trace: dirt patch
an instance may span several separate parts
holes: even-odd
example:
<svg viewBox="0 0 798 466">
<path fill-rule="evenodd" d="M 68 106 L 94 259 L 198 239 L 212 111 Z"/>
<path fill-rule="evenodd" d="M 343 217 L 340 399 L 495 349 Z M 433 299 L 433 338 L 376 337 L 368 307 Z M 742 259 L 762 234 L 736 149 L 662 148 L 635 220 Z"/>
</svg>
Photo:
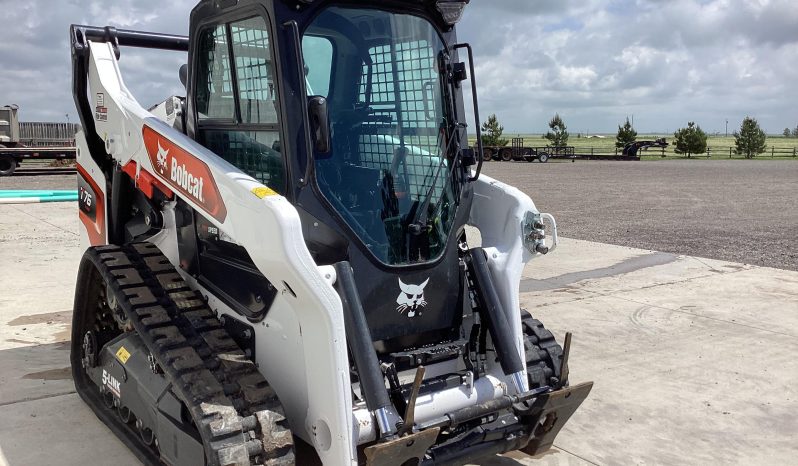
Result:
<svg viewBox="0 0 798 466">
<path fill-rule="evenodd" d="M 12 339 L 8 339 L 5 341 L 12 343 L 16 343 L 26 345 L 38 345 L 39 343 L 40 342 L 24 340 L 15 338 L 10 338 Z"/>
<path fill-rule="evenodd" d="M 522 292 L 538 291 L 561 288 L 584 280 L 608 277 L 629 273 L 645 268 L 667 264 L 677 260 L 678 256 L 667 253 L 654 252 L 640 256 L 633 257 L 607 267 L 600 268 L 579 272 L 570 273 L 545 279 L 546 280 L 525 279 L 521 281 L 520 290 Z"/>
<path fill-rule="evenodd" d="M 52 337 L 54 342 L 65 342 L 70 340 L 71 336 L 71 311 L 59 311 L 49 313 L 35 314 L 20 316 L 8 322 L 8 326 L 13 326 L 22 327 L 22 331 L 27 331 L 27 326 L 34 325 L 52 325 L 63 326 L 60 330 L 53 332 Z M 22 340 L 12 340 L 16 342 L 29 343 L 35 343 Z"/>
<path fill-rule="evenodd" d="M 8 322 L 8 325 L 13 326 L 31 325 L 40 324 L 71 324 L 71 311 L 58 311 L 60 312 L 55 312 L 20 316 Z"/>
<path fill-rule="evenodd" d="M 65 367 L 63 368 L 53 369 L 26 374 L 22 379 L 47 380 L 67 380 L 71 379 L 71 367 Z"/>
</svg>

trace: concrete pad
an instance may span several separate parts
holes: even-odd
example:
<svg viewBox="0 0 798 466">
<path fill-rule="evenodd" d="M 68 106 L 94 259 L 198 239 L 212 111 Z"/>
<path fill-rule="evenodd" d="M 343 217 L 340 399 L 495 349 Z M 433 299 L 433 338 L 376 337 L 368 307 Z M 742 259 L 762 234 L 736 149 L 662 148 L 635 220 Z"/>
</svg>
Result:
<svg viewBox="0 0 798 466">
<path fill-rule="evenodd" d="M 26 290 L 25 299 L 17 299 L 4 296 L 0 300 L 0 342 L 0 349 L 17 347 L 21 344 L 34 344 L 53 343 L 69 339 L 69 324 L 71 320 L 71 311 L 73 302 L 74 284 L 70 286 Z"/>
<path fill-rule="evenodd" d="M 9 204 L 0 205 L 0 242 L 15 239 L 25 239 L 41 241 L 49 235 L 62 241 L 72 236 L 78 237 L 78 218 L 76 202 L 61 202 L 57 203 Z"/>
<path fill-rule="evenodd" d="M 4 287 L 0 293 L 0 350 L 30 345 L 55 343 L 68 340 L 77 268 L 81 253 L 79 245 L 76 203 L 64 203 L 9 205 L 0 205 L 0 283 Z"/>
<path fill-rule="evenodd" d="M 798 420 L 794 415 L 798 406 L 798 392 L 794 386 L 794 375 L 798 373 L 798 341 L 788 336 L 744 328 L 735 324 L 649 306 L 610 296 L 599 296 L 580 301 L 577 306 L 567 303 L 542 308 L 532 312 L 560 337 L 568 330 L 574 332 L 570 366 L 572 384 L 589 379 L 595 382 L 593 391 L 556 440 L 555 445 L 598 464 L 704 464 L 733 463 L 743 458 L 755 464 L 765 461 L 785 464 L 795 457 L 797 447 L 790 433 L 798 432 Z"/>
<path fill-rule="evenodd" d="M 520 302 L 562 339 L 566 331 L 574 331 L 571 361 L 571 383 L 594 380 L 594 389 L 546 454 L 534 459 L 517 452 L 481 461 L 486 466 L 655 463 L 660 464 L 705 464 L 710 463 L 791 464 L 797 456 L 798 394 L 795 384 L 798 362 L 798 273 L 563 238 L 559 250 L 532 262 L 525 271 Z M 139 464 L 131 454 L 72 392 L 67 349 L 75 275 L 81 253 L 77 240 L 78 222 L 73 205 L 46 204 L 30 206 L 0 206 L 0 281 L 16 283 L 0 292 L 0 464 Z"/>
<path fill-rule="evenodd" d="M 619 274 L 613 273 L 629 262 L 657 253 L 605 245 L 600 248 L 619 263 L 593 270 L 582 270 L 577 259 L 596 247 L 569 240 L 564 247 L 530 266 L 545 268 L 560 255 L 569 256 L 558 263 L 558 275 L 545 278 L 543 285 L 559 284 L 559 289 L 534 283 L 540 290 L 522 293 L 522 303 L 561 339 L 567 330 L 574 333 L 571 357 L 571 382 L 595 380 L 594 390 L 557 439 L 554 445 L 597 464 L 715 464 L 719 463 L 790 464 L 798 455 L 798 447 L 793 438 L 798 429 L 798 391 L 794 384 L 798 366 L 794 355 L 798 353 L 798 273 L 683 256 Z"/>
<path fill-rule="evenodd" d="M 69 357 L 69 341 L 60 343 L 50 344 L 28 345 L 10 349 L 0 350 L 0 406 L 75 392 L 71 376 Z"/>
<path fill-rule="evenodd" d="M 798 273 L 790 271 L 759 267 L 751 269 L 745 269 L 719 276 L 715 275 L 706 276 L 683 282 L 659 285 L 656 290 L 646 289 L 630 290 L 612 294 L 615 296 L 645 304 L 694 315 L 723 320 L 772 333 L 781 333 L 798 339 Z M 705 299 L 710 291 L 713 299 Z"/>
<path fill-rule="evenodd" d="M 83 465 L 90 464 L 124 466 L 132 466 L 141 464 L 113 434 L 99 422 L 91 411 L 76 394 L 70 394 L 0 406 L 0 465 Z"/>
<path fill-rule="evenodd" d="M 560 449 L 556 447 L 552 447 L 546 452 L 540 455 L 533 457 L 517 451 L 508 453 L 504 455 L 498 455 L 485 459 L 477 465 L 466 465 L 469 466 L 521 466 L 534 464 L 536 466 L 586 466 L 595 464 L 573 454 Z"/>
<path fill-rule="evenodd" d="M 616 266 L 620 263 L 641 256 L 656 252 L 654 251 L 619 247 L 588 241 L 560 237 L 559 245 L 551 254 L 537 257 L 529 262 L 523 273 L 524 277 L 539 280 L 547 280 L 576 271 L 592 271 Z"/>
</svg>

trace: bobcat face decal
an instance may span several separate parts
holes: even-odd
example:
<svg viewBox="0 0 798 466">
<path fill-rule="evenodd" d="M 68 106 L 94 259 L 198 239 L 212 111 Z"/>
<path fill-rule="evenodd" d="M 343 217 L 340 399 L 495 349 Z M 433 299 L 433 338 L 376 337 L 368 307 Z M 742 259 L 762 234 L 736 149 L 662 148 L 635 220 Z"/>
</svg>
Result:
<svg viewBox="0 0 798 466">
<path fill-rule="evenodd" d="M 156 164 L 159 171 L 162 175 L 166 173 L 167 169 L 167 159 L 169 150 L 164 149 L 161 145 L 160 140 L 157 140 L 157 147 L 158 150 L 157 155 L 157 160 Z"/>
<path fill-rule="evenodd" d="M 417 312 L 420 316 L 422 308 L 426 306 L 427 303 L 424 297 L 424 287 L 429 283 L 429 278 L 419 285 L 410 284 L 406 284 L 399 278 L 399 284 L 401 291 L 396 300 L 397 305 L 397 311 L 400 313 L 407 311 L 407 317 L 411 318 L 415 317 Z"/>
</svg>

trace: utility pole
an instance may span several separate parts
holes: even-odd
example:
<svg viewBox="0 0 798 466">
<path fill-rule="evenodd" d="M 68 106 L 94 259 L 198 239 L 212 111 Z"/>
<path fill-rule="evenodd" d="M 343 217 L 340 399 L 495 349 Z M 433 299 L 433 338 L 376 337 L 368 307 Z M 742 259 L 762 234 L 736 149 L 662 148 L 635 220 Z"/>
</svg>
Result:
<svg viewBox="0 0 798 466">
<path fill-rule="evenodd" d="M 726 123 L 725 136 L 728 137 L 728 119 L 726 119 L 725 122 Z"/>
</svg>

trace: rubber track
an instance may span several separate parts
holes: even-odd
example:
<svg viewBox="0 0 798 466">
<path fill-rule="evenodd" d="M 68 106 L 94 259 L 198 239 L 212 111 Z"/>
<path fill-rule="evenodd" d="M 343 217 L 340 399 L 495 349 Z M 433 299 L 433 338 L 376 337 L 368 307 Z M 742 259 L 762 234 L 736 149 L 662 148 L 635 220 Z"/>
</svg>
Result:
<svg viewBox="0 0 798 466">
<path fill-rule="evenodd" d="M 175 393 L 187 407 L 201 436 L 209 465 L 294 465 L 293 439 L 281 405 L 274 392 L 252 362 L 244 354 L 197 292 L 191 289 L 155 245 L 147 243 L 138 243 L 124 247 L 104 246 L 90 249 L 86 254 L 96 254 L 101 276 L 111 286 L 120 306 L 141 338 L 145 342 Z"/>
<path fill-rule="evenodd" d="M 561 386 L 560 380 L 562 356 L 562 348 L 556 341 L 553 334 L 543 326 L 539 320 L 533 318 L 529 312 L 523 309 L 521 310 L 522 330 L 525 336 L 524 342 L 528 377 L 531 388 L 537 388 L 548 384 L 555 389 Z"/>
</svg>

